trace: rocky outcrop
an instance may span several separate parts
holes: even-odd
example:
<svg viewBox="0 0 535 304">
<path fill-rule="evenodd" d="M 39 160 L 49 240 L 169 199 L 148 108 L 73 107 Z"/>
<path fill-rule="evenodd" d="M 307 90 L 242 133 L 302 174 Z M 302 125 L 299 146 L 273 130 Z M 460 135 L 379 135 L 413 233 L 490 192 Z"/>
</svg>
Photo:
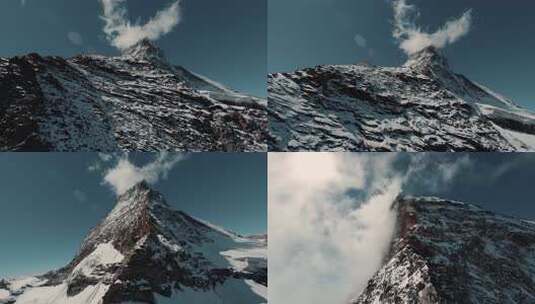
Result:
<svg viewBox="0 0 535 304">
<path fill-rule="evenodd" d="M 482 209 L 474 205 L 427 197 L 418 198 L 404 197 L 397 199 L 395 206 L 398 210 L 398 232 L 384 265 L 370 281 L 360 296 L 351 303 L 355 304 L 376 303 L 408 303 L 417 304 L 452 303 L 472 304 L 477 303 L 535 303 L 535 223 L 499 215 Z"/>
<path fill-rule="evenodd" d="M 68 59 L 57 57 L 44 57 L 34 54 L 8 59 L 0 59 L 0 151 L 115 151 L 119 150 L 136 151 L 265 151 L 267 147 L 267 116 L 265 100 L 239 93 L 168 62 L 161 50 L 145 39 L 124 52 L 120 57 L 109 57 L 94 55 L 81 55 Z"/>
<path fill-rule="evenodd" d="M 269 141 L 269 151 L 535 151 L 535 115 L 521 108 L 509 100 L 451 71 L 446 58 L 437 50 L 431 47 L 412 55 L 402 67 L 379 67 L 368 65 L 326 65 L 303 69 L 290 73 L 277 73 L 269 75 L 268 83 L 269 123 L 270 134 Z"/>
<path fill-rule="evenodd" d="M 19 291 L 11 290 L 12 295 L 24 303 L 36 295 L 40 300 L 28 303 L 43 304 L 65 298 L 65 303 L 78 303 L 74 299 L 91 294 L 100 294 L 91 298 L 91 303 L 159 303 L 158 299 L 189 301 L 194 298 L 210 297 L 216 301 L 239 303 L 264 303 L 266 298 L 255 291 L 259 288 L 267 289 L 267 256 L 265 243 L 254 238 L 247 238 L 200 221 L 182 212 L 171 209 L 161 194 L 153 190 L 144 182 L 137 185 L 118 198 L 117 205 L 104 220 L 91 231 L 84 241 L 78 253 L 68 265 L 61 269 L 38 277 L 28 288 Z"/>
</svg>

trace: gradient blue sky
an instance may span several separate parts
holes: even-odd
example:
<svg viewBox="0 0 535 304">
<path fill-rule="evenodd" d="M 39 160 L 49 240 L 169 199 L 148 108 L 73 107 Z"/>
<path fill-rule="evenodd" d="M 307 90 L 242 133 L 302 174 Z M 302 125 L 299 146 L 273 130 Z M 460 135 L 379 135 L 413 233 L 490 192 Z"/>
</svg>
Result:
<svg viewBox="0 0 535 304">
<path fill-rule="evenodd" d="M 0 196 L 0 277 L 39 273 L 61 267 L 72 259 L 86 234 L 115 206 L 115 195 L 108 186 L 102 184 L 102 172 L 91 172 L 87 169 L 100 158 L 92 153 L 0 153 L 0 182 L 2 189 Z M 262 153 L 227 154 L 221 153 L 197 153 L 178 163 L 169 174 L 167 179 L 158 181 L 153 187 L 162 193 L 173 207 L 194 216 L 242 234 L 267 233 L 267 156 Z M 155 155 L 137 153 L 129 155 L 132 162 L 141 165 L 151 161 Z M 109 163 L 101 165 L 113 166 Z"/>
<path fill-rule="evenodd" d="M 535 153 L 426 153 L 419 156 L 425 155 L 428 166 L 425 171 L 417 178 L 411 180 L 404 188 L 404 194 L 434 196 L 476 204 L 488 210 L 499 213 L 524 219 L 535 220 L 535 188 L 532 183 L 535 179 Z M 438 165 L 442 163 L 454 164 L 460 162 L 465 163 L 448 182 L 440 184 L 436 187 L 430 187 L 428 183 L 436 177 L 441 169 Z M 409 153 L 399 153 L 397 165 L 399 170 L 405 173 L 409 162 Z"/>
<path fill-rule="evenodd" d="M 165 52 L 170 61 L 238 90 L 260 96 L 266 96 L 266 0 L 182 0 L 182 22 L 170 33 L 160 39 L 157 43 Z M 0 5 L 0 56 L 7 57 L 33 52 L 37 52 L 44 55 L 59 55 L 67 57 L 86 52 L 110 55 L 119 53 L 106 42 L 102 31 L 103 22 L 99 17 L 101 9 L 99 0 L 26 0 L 25 6 L 21 5 L 21 0 L 1 0 Z M 127 7 L 132 21 L 140 20 L 145 21 L 172 2 L 171 0 L 127 0 Z M 83 39 L 83 45 L 78 46 L 70 42 L 66 35 L 71 31 L 79 33 Z"/>
<path fill-rule="evenodd" d="M 398 47 L 392 35 L 392 24 L 393 14 L 390 0 L 268 0 L 268 72 L 290 71 L 300 68 L 324 64 L 349 64 L 364 61 L 383 66 L 398 66 L 406 60 L 406 56 Z M 458 17 L 467 9 L 473 8 L 472 29 L 469 34 L 454 44 L 445 48 L 444 52 L 448 58 L 453 69 L 530 109 L 535 111 L 535 89 L 532 84 L 535 77 L 535 57 L 533 53 L 535 46 L 535 22 L 532 15 L 535 10 L 535 1 L 471 0 L 408 0 L 408 4 L 415 4 L 420 10 L 420 17 L 417 22 L 421 27 L 430 31 L 434 31 L 447 20 Z M 361 48 L 354 40 L 357 34 L 365 38 L 366 46 Z"/>
</svg>

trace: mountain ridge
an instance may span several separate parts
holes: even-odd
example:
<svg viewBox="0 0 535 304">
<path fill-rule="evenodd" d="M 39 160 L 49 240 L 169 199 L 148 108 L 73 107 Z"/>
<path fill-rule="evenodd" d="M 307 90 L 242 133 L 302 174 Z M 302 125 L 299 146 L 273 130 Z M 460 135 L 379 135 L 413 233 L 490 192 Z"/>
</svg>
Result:
<svg viewBox="0 0 535 304">
<path fill-rule="evenodd" d="M 85 238 L 78 252 L 68 265 L 62 268 L 37 277 L 6 281 L 0 290 L 10 293 L 4 297 L 0 296 L 0 303 L 16 300 L 16 303 L 63 303 L 67 304 L 84 303 L 100 304 L 133 302 L 144 303 L 167 303 L 164 301 L 199 301 L 209 303 L 266 303 L 267 277 L 267 260 L 266 245 L 262 240 L 241 236 L 199 221 L 183 212 L 171 209 L 161 194 L 144 183 L 139 183 L 119 197 L 116 207 Z"/>
<path fill-rule="evenodd" d="M 220 84 L 168 62 L 161 49 L 144 39 L 119 56 L 81 55 L 66 59 L 56 56 L 43 57 L 35 53 L 11 58 L 0 58 L 0 151 L 114 151 L 118 150 L 157 151 L 266 151 L 267 119 L 265 100 L 233 91 Z"/>
<path fill-rule="evenodd" d="M 535 114 L 523 109 L 510 100 L 470 80 L 464 76 L 451 71 L 447 60 L 438 49 L 430 47 L 412 55 L 401 67 L 385 67 L 366 65 L 323 65 L 299 70 L 289 73 L 271 73 L 268 79 L 269 129 L 270 136 L 268 140 L 270 151 L 449 151 L 535 151 Z"/>
<path fill-rule="evenodd" d="M 369 281 L 367 287 L 351 304 L 380 303 L 411 303 L 415 304 L 448 303 L 531 303 L 535 300 L 534 274 L 535 223 L 529 221 L 490 212 L 476 205 L 433 197 L 421 197 L 399 196 L 392 205 L 398 215 L 398 224 L 390 252 L 385 259 L 384 265 Z"/>
</svg>

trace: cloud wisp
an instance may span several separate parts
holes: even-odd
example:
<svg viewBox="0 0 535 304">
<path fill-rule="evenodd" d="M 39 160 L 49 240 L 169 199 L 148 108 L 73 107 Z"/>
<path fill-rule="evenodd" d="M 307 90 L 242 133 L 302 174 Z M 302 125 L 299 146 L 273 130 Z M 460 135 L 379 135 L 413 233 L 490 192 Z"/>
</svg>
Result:
<svg viewBox="0 0 535 304">
<path fill-rule="evenodd" d="M 268 185 L 269 243 L 278 245 L 268 247 L 270 259 L 269 268 L 270 303 L 348 303 L 350 299 L 357 297 L 365 287 L 368 281 L 380 267 L 390 247 L 396 224 L 396 211 L 392 209 L 392 203 L 408 184 L 419 183 L 437 188 L 442 184 L 447 185 L 472 162 L 467 158 L 440 159 L 440 163 L 436 165 L 439 157 L 431 154 L 413 155 L 358 153 L 271 153 L 268 157 Z"/>
<path fill-rule="evenodd" d="M 144 24 L 133 24 L 128 20 L 127 11 L 124 5 L 127 0 L 100 0 L 103 7 L 103 15 L 100 17 L 105 21 L 104 32 L 107 38 L 114 47 L 123 50 L 131 46 L 144 39 L 155 40 L 168 33 L 181 21 L 180 0 L 175 1 L 168 7 L 157 12 L 156 15 L 149 20 Z"/>
<path fill-rule="evenodd" d="M 67 33 L 67 37 L 70 42 L 74 45 L 78 46 L 82 46 L 84 42 L 83 43 L 83 38 L 80 33 L 79 33 L 75 31 L 71 31 Z"/>
<path fill-rule="evenodd" d="M 76 200 L 81 203 L 86 203 L 88 199 L 86 193 L 78 189 L 75 189 L 73 192 L 73 194 Z"/>
<path fill-rule="evenodd" d="M 367 41 L 365 37 L 359 34 L 355 34 L 354 39 L 355 42 L 358 47 L 362 48 L 366 48 L 367 46 Z"/>
<path fill-rule="evenodd" d="M 432 46 L 438 48 L 442 48 L 455 42 L 465 35 L 470 31 L 472 20 L 472 15 L 471 10 L 465 11 L 459 18 L 448 21 L 436 31 L 432 33 L 426 32 L 416 25 L 415 20 L 419 15 L 419 12 L 415 6 L 408 4 L 406 0 L 393 0 L 394 20 L 394 25 L 393 36 L 398 42 L 401 49 L 408 55 L 415 53 L 427 47 Z"/>
<path fill-rule="evenodd" d="M 115 166 L 104 170 L 103 179 L 103 184 L 108 185 L 117 195 L 121 195 L 137 183 L 144 181 L 150 184 L 155 184 L 161 179 L 166 179 L 169 172 L 181 161 L 188 157 L 184 154 L 179 154 L 159 153 L 153 161 L 142 166 L 138 166 L 131 162 L 127 154 L 118 157 Z M 102 160 L 107 163 L 111 161 L 108 155 Z M 99 162 L 98 168 L 92 171 L 100 170 L 104 163 Z M 93 165 L 90 166 L 90 170 L 98 166 Z"/>
</svg>

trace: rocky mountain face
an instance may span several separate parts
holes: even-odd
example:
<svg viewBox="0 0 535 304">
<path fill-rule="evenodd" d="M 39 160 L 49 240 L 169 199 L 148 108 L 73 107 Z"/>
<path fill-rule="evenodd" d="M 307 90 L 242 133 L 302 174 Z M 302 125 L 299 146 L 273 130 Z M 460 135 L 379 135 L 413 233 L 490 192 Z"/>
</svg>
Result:
<svg viewBox="0 0 535 304">
<path fill-rule="evenodd" d="M 75 258 L 64 268 L 40 276 L 18 280 L 5 280 L 0 283 L 0 290 L 4 291 L 3 303 L 63 304 L 152 303 L 227 303 L 245 304 L 267 303 L 267 246 L 265 236 L 243 237 L 192 217 L 183 212 L 171 209 L 160 193 L 152 190 L 144 183 L 140 183 L 119 198 L 117 205 L 105 219 L 88 234 Z"/>
<path fill-rule="evenodd" d="M 535 114 L 526 111 L 509 100 L 474 82 L 461 75 L 452 72 L 445 57 L 435 48 L 430 47 L 412 55 L 402 67 L 377 67 L 364 64 L 350 65 L 327 65 L 304 69 L 289 73 L 276 73 L 269 76 L 268 84 L 269 122 L 270 133 L 269 148 L 275 151 L 535 151 Z"/>
<path fill-rule="evenodd" d="M 181 67 L 173 65 L 167 61 L 162 51 L 147 40 L 143 40 L 117 57 L 109 57 L 94 55 L 82 55 L 67 59 L 59 57 L 45 57 L 35 54 L 11 58 L 0 58 L 0 151 L 111 151 L 124 150 L 147 151 L 265 151 L 267 147 L 267 116 L 265 100 L 236 92 Z"/>
<path fill-rule="evenodd" d="M 394 206 L 398 211 L 398 230 L 389 255 L 386 259 L 384 265 L 369 282 L 366 288 L 351 304 L 379 303 L 392 304 L 471 303 L 512 303 L 521 304 L 535 303 L 535 222 L 527 221 L 498 215 L 480 208 L 474 205 L 426 197 L 417 198 L 405 197 L 397 200 Z"/>
</svg>

